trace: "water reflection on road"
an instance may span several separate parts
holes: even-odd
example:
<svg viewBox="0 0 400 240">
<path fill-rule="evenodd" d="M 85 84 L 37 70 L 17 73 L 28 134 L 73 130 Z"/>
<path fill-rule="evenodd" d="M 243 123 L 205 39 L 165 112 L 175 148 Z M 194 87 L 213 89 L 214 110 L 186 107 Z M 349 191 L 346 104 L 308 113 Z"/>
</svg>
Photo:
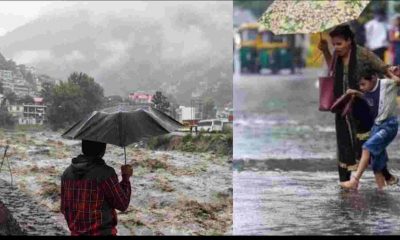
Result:
<svg viewBox="0 0 400 240">
<path fill-rule="evenodd" d="M 260 172 L 254 171 L 246 171 L 240 172 L 234 171 L 234 234 L 270 235 L 304 234 L 400 234 L 400 193 L 398 187 L 391 187 L 382 192 L 378 192 L 374 185 L 373 175 L 368 172 L 362 182 L 362 188 L 358 191 L 342 191 L 337 185 L 337 172 L 311 172 L 291 171 L 287 172 L 265 171 Z"/>
</svg>

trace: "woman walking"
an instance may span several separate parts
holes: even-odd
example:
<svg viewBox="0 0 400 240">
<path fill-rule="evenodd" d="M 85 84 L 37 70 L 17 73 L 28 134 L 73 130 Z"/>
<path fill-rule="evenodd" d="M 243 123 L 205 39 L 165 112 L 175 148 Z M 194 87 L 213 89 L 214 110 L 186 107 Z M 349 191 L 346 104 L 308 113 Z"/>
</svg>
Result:
<svg viewBox="0 0 400 240">
<path fill-rule="evenodd" d="M 334 56 L 330 53 L 327 40 L 321 39 L 318 47 L 322 51 L 327 64 L 330 65 L 331 61 L 335 61 L 335 72 L 334 95 L 337 98 L 344 94 L 349 88 L 359 90 L 358 83 L 362 66 L 366 65 L 371 66 L 372 70 L 376 72 L 380 75 L 389 75 L 388 70 L 389 66 L 385 64 L 382 60 L 369 50 L 356 44 L 354 34 L 348 25 L 339 25 L 329 33 L 334 50 Z M 350 180 L 351 171 L 356 171 L 359 158 L 361 157 L 361 141 L 365 141 L 368 137 L 368 132 L 360 121 L 354 118 L 353 113 L 343 117 L 339 113 L 335 113 L 335 124 L 337 144 L 337 151 L 339 178 L 341 182 Z M 388 185 L 395 180 L 386 169 L 384 175 Z M 357 106 L 352 107 L 357 109 Z"/>
</svg>

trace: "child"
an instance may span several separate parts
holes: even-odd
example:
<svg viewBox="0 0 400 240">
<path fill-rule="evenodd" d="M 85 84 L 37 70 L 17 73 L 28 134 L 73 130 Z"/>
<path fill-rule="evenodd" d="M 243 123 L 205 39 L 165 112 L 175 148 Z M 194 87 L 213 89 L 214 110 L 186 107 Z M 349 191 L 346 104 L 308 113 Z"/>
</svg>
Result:
<svg viewBox="0 0 400 240">
<path fill-rule="evenodd" d="M 372 160 L 372 169 L 373 169 L 378 189 L 382 189 L 385 185 L 385 178 L 382 173 L 386 166 L 388 159 L 386 151 L 386 147 L 393 141 L 397 134 L 398 128 L 396 99 L 398 88 L 400 85 L 400 79 L 393 74 L 394 68 L 390 68 L 391 79 L 378 79 L 375 73 L 367 66 L 362 73 L 361 71 L 361 78 L 359 82 L 359 87 L 362 92 L 352 89 L 348 89 L 346 93 L 354 94 L 359 97 L 364 98 L 371 107 L 371 112 L 374 118 L 374 124 L 371 130 L 371 134 L 368 140 L 363 145 L 361 158 L 355 175 L 348 181 L 340 183 L 343 188 L 357 188 L 358 186 L 359 180 L 368 165 L 370 156 Z"/>
<path fill-rule="evenodd" d="M 358 98 L 358 97 L 354 99 L 351 113 L 354 119 L 358 124 L 356 124 L 356 133 L 357 131 L 356 137 L 358 141 L 354 142 L 357 144 L 356 150 L 360 149 L 356 153 L 357 159 L 360 159 L 362 154 L 362 148 L 363 144 L 367 141 L 370 135 L 370 131 L 374 123 L 374 116 L 372 116 L 370 107 L 364 98 Z M 399 182 L 399 178 L 391 174 L 386 167 L 381 171 L 385 179 L 387 185 L 395 185 Z M 389 159 L 386 160 L 389 161 Z"/>
</svg>

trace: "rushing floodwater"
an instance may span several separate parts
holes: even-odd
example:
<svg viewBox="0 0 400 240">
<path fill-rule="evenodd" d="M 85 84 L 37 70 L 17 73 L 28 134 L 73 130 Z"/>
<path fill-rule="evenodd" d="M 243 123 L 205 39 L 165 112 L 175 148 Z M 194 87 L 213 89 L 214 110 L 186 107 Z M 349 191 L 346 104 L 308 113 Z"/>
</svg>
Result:
<svg viewBox="0 0 400 240">
<path fill-rule="evenodd" d="M 235 113 L 234 136 L 234 171 L 233 175 L 234 203 L 234 234 L 269 235 L 306 234 L 400 234 L 400 186 L 387 187 L 382 193 L 376 190 L 373 174 L 369 169 L 365 173 L 358 191 L 344 191 L 339 188 L 335 156 L 336 147 L 332 113 L 318 112 L 318 91 L 315 84 L 319 71 L 307 71 L 304 76 L 284 76 L 280 77 L 252 76 L 244 76 L 234 81 L 234 101 Z M 389 170 L 399 176 L 400 163 L 399 138 L 396 138 L 389 148 Z"/>
</svg>

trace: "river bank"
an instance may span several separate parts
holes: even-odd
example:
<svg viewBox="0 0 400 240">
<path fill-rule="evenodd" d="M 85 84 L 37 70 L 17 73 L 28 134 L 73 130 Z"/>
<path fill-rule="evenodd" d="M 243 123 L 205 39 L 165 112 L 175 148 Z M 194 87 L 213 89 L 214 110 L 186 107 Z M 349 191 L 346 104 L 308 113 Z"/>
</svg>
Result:
<svg viewBox="0 0 400 240">
<path fill-rule="evenodd" d="M 118 228 L 118 235 L 220 235 L 232 233 L 232 178 L 231 157 L 222 155 L 215 152 L 204 152 L 200 153 L 177 151 L 163 151 L 138 148 L 134 146 L 127 147 L 127 163 L 133 165 L 134 173 L 131 179 L 132 187 L 132 195 L 130 205 L 127 211 L 118 214 L 119 223 Z M 18 131 L 1 131 L 0 136 L 0 145 L 4 147 L 7 143 L 10 147 L 8 156 L 10 161 L 15 184 L 19 190 L 50 211 L 54 218 L 59 219 L 60 224 L 66 229 L 66 224 L 59 211 L 60 176 L 66 167 L 70 164 L 71 158 L 80 153 L 80 141 L 65 140 L 60 138 L 60 133 L 45 131 L 38 132 Z M 107 164 L 115 168 L 118 175 L 120 166 L 124 163 L 124 149 L 107 144 L 107 150 L 104 158 Z M 0 178 L 10 182 L 10 175 L 3 166 Z M 42 217 L 33 214 L 33 219 Z"/>
</svg>

